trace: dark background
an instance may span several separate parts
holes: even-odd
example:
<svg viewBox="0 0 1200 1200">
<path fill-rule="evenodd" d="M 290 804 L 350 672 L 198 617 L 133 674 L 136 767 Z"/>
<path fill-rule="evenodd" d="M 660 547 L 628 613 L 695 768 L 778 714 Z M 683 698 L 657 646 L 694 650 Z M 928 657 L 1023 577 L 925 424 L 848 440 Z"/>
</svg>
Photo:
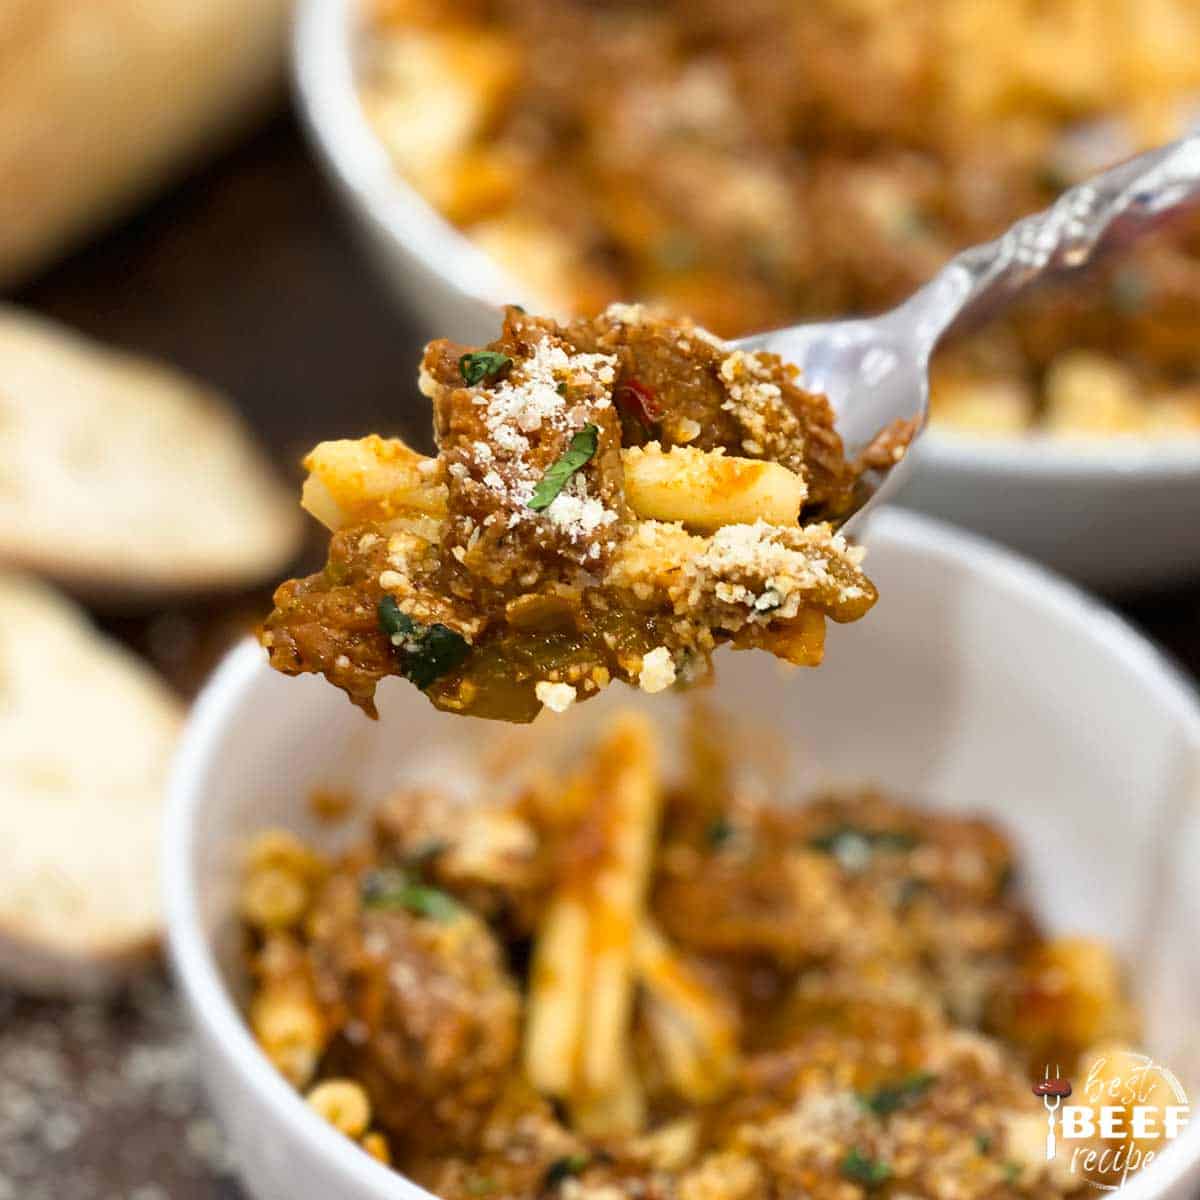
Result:
<svg viewBox="0 0 1200 1200">
<path fill-rule="evenodd" d="M 320 438 L 398 432 L 427 447 L 427 416 L 414 384 L 423 331 L 400 309 L 364 261 L 292 118 L 282 117 L 241 148 L 200 173 L 144 213 L 24 288 L 14 299 L 106 342 L 172 362 L 231 395 L 293 483 L 300 456 Z M 149 983 L 115 1009 L 23 1000 L 0 993 L 0 1200 L 230 1200 L 241 1195 L 224 1170 L 220 1144 L 194 1085 L 194 1063 L 171 994 L 162 980 Z M 151 656 L 185 692 L 193 689 L 229 637 L 264 611 L 266 592 L 220 602 L 195 602 L 154 614 L 100 613 L 102 624 Z M 1196 676 L 1200 676 L 1200 586 L 1193 589 L 1122 599 L 1120 609 Z"/>
</svg>

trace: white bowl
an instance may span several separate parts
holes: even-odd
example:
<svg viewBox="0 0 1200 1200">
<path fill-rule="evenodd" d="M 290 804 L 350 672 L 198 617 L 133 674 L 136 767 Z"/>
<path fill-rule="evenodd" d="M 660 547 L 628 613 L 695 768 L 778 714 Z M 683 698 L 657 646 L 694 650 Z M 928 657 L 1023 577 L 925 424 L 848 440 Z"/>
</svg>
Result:
<svg viewBox="0 0 1200 1200">
<path fill-rule="evenodd" d="M 883 598 L 862 624 L 830 630 L 827 663 L 818 671 L 783 671 L 765 654 L 720 654 L 714 702 L 741 718 L 769 725 L 836 779 L 873 780 L 938 805 L 990 812 L 1009 826 L 1018 841 L 1033 905 L 1053 930 L 1092 932 L 1112 940 L 1133 968 L 1132 985 L 1146 1018 L 1149 1050 L 1185 1080 L 1200 1080 L 1196 1014 L 1200 989 L 1200 880 L 1193 868 L 1200 852 L 1200 708 L 1188 684 L 1156 650 L 1109 610 L 1006 552 L 929 520 L 895 511 L 880 513 L 868 530 L 869 563 Z M 167 822 L 165 866 L 170 950 L 199 1040 L 205 1081 L 251 1191 L 262 1200 L 375 1200 L 424 1194 L 328 1128 L 266 1062 L 238 1013 L 241 979 L 234 912 L 239 849 L 254 830 L 281 823 L 329 839 L 308 817 L 304 799 L 316 786 L 355 786 L 365 799 L 379 798 L 398 774 L 427 770 L 441 744 L 465 761 L 475 740 L 497 728 L 436 712 L 414 689 L 393 680 L 381 690 L 381 720 L 371 723 L 319 678 L 290 679 L 269 671 L 257 646 L 246 644 L 231 654 L 197 703 L 174 774 Z M 1200 1189 L 1200 1127 L 1197 1123 L 1126 1191 L 1136 1200 L 1186 1200 Z M 645 702 L 658 716 L 670 717 L 681 701 L 670 693 L 646 701 L 634 690 L 618 687 L 563 717 L 543 717 L 535 728 L 581 731 L 614 707 Z"/>
<path fill-rule="evenodd" d="M 1094 587 L 1117 591 L 1200 579 L 1200 437 L 1167 440 L 1101 439 L 1078 445 L 1038 436 L 974 438 L 934 430 L 927 434 L 899 502 L 976 529 L 1025 552 Z M 516 300 L 536 309 L 537 299 L 435 211 L 398 173 L 364 115 L 355 87 L 354 34 L 362 0 L 300 0 L 295 35 L 295 72 L 301 107 L 321 158 L 352 215 L 374 264 L 430 334 L 478 343 L 496 337 L 499 306 Z"/>
</svg>

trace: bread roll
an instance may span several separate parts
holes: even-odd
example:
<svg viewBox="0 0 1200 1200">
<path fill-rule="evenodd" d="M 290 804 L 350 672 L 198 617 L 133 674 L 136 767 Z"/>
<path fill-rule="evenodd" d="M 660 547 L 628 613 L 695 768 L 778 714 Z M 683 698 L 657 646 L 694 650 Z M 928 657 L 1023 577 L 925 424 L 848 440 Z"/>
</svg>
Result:
<svg viewBox="0 0 1200 1200">
<path fill-rule="evenodd" d="M 0 287 L 11 285 L 132 205 L 239 124 L 261 111 L 279 88 L 290 0 L 0 0 Z"/>
<path fill-rule="evenodd" d="M 161 815 L 168 769 L 182 718 L 182 704 L 143 662 L 98 633 L 79 609 L 44 585 L 18 576 L 0 573 L 0 979 L 33 990 L 84 992 L 106 988 L 148 957 L 158 941 L 161 919 L 158 871 Z"/>
<path fill-rule="evenodd" d="M 219 395 L 164 367 L 106 349 L 21 310 L 0 305 L 0 568 L 20 567 L 50 576 L 91 597 L 122 599 L 249 586 L 278 574 L 294 554 L 302 534 L 302 514 L 230 406 Z"/>
</svg>

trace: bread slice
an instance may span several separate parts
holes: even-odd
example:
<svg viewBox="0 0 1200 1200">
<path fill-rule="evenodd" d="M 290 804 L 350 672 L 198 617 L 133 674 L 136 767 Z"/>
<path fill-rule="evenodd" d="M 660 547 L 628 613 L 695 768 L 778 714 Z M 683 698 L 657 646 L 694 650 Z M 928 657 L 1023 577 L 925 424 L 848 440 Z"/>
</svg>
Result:
<svg viewBox="0 0 1200 1200">
<path fill-rule="evenodd" d="M 183 717 L 183 703 L 136 656 L 97 633 L 82 610 L 45 585 L 25 577 L 0 573 L 0 979 L 34 990 L 92 992 L 111 985 L 155 950 L 162 922 L 158 873 L 161 816 L 168 770 Z"/>
<path fill-rule="evenodd" d="M 282 94 L 282 72 L 291 0 L 5 0 L 0 5 L 0 217 L 0 287 L 14 283 L 128 209 Z"/>
<path fill-rule="evenodd" d="M 302 515 L 230 406 L 211 391 L 166 368 L 108 350 L 17 308 L 0 305 L 0 567 L 28 568 L 91 594 L 151 594 L 242 587 L 276 576 L 295 553 L 302 535 Z"/>
</svg>

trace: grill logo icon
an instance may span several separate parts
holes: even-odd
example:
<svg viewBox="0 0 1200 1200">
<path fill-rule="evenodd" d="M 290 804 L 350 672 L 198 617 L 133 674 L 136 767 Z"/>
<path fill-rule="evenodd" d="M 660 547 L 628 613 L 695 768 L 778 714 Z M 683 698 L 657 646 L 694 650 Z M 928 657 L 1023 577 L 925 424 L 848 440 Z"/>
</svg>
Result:
<svg viewBox="0 0 1200 1200">
<path fill-rule="evenodd" d="M 1046 1141 L 1046 1161 L 1053 1161 L 1056 1155 L 1056 1118 L 1063 1101 L 1072 1095 L 1072 1087 L 1069 1080 L 1062 1078 L 1057 1063 L 1054 1068 L 1054 1077 L 1050 1077 L 1050 1067 L 1046 1065 L 1044 1079 L 1032 1085 L 1034 1094 L 1042 1098 L 1048 1115 L 1048 1129 Z"/>
</svg>

